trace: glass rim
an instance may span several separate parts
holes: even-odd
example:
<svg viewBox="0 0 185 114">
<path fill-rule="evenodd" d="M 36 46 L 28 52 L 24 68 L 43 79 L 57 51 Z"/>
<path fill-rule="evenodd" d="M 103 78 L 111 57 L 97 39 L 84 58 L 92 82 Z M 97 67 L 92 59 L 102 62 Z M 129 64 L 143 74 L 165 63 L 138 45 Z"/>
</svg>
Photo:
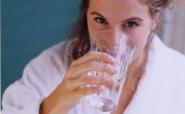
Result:
<svg viewBox="0 0 185 114">
<path fill-rule="evenodd" d="M 111 32 L 115 30 L 107 29 L 106 30 L 102 30 L 94 32 L 90 35 L 89 34 L 90 38 L 90 44 L 94 43 L 97 41 L 93 38 L 98 34 L 102 33 Z M 129 36 L 125 34 L 123 34 L 126 38 L 127 42 L 126 40 L 127 44 L 130 44 L 128 45 L 132 48 L 136 48 L 136 46 L 133 42 L 135 41 L 133 39 L 129 38 Z M 122 32 L 121 31 L 121 33 L 122 33 Z"/>
</svg>

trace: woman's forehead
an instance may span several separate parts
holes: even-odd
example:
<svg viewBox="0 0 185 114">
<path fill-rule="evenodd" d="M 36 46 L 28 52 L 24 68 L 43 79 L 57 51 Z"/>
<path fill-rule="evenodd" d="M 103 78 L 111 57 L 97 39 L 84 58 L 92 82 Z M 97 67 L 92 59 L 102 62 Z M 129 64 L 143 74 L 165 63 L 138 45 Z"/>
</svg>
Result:
<svg viewBox="0 0 185 114">
<path fill-rule="evenodd" d="M 90 12 L 95 11 L 105 16 L 106 17 L 111 17 L 115 16 L 117 18 L 125 18 L 123 17 L 128 18 L 134 16 L 134 17 L 138 16 L 142 17 L 148 15 L 149 10 L 148 9 L 147 5 L 141 3 L 140 0 L 90 0 L 89 9 Z"/>
</svg>

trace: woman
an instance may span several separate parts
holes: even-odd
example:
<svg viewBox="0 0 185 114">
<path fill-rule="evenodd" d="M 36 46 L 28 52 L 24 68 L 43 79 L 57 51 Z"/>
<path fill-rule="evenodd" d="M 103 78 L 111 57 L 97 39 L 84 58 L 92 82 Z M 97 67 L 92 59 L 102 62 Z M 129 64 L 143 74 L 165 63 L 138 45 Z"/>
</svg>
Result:
<svg viewBox="0 0 185 114">
<path fill-rule="evenodd" d="M 95 70 L 107 72 L 113 72 L 117 70 L 106 63 L 113 63 L 115 59 L 107 54 L 99 52 L 89 52 L 90 43 L 89 36 L 94 33 L 99 31 L 106 30 L 120 31 L 128 36 L 134 41 L 136 46 L 137 46 L 136 57 L 129 66 L 123 90 L 123 94 L 120 99 L 118 107 L 115 111 L 109 113 L 114 114 L 185 114 L 185 91 L 183 91 L 185 84 L 185 57 L 173 50 L 166 47 L 160 40 L 155 33 L 161 15 L 165 8 L 170 4 L 171 0 L 81 0 L 80 16 L 72 36 L 73 40 L 63 42 L 46 50 L 39 56 L 30 62 L 25 69 L 22 78 L 10 86 L 6 91 L 3 97 L 3 114 L 86 114 L 103 113 L 90 107 L 80 99 L 87 95 L 93 94 L 101 91 L 100 86 L 102 82 L 97 82 L 96 86 L 85 88 L 80 88 L 80 85 L 88 83 L 88 79 L 82 78 L 81 74 L 91 70 Z M 90 63 L 94 60 L 104 60 L 99 66 L 95 66 Z"/>
</svg>

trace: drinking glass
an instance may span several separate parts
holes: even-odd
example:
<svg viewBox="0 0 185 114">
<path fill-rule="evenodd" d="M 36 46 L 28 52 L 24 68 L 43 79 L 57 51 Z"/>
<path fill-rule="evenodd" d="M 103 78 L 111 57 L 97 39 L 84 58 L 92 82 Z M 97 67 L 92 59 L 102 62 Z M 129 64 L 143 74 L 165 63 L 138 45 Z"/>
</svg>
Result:
<svg viewBox="0 0 185 114">
<path fill-rule="evenodd" d="M 98 80 L 105 80 L 113 82 L 111 88 L 103 85 L 102 83 L 101 88 L 101 92 L 99 93 L 90 95 L 85 98 L 89 104 L 95 108 L 105 112 L 109 112 L 112 111 L 117 108 L 117 107 L 123 87 L 125 80 L 127 70 L 128 66 L 131 62 L 134 55 L 134 52 L 136 48 L 133 43 L 126 35 L 121 32 L 117 32 L 112 30 L 103 30 L 105 31 L 100 31 L 90 35 L 90 42 L 91 46 L 90 47 L 90 51 L 98 52 L 102 52 L 108 54 L 114 58 L 115 62 L 111 65 L 115 68 L 116 68 L 117 73 L 113 75 L 109 74 L 110 73 L 94 71 L 87 72 L 85 76 L 93 77 Z M 102 61 L 92 61 L 95 62 L 93 63 L 98 65 L 98 62 L 104 62 Z M 88 85 L 89 86 L 93 86 L 93 81 Z"/>
</svg>

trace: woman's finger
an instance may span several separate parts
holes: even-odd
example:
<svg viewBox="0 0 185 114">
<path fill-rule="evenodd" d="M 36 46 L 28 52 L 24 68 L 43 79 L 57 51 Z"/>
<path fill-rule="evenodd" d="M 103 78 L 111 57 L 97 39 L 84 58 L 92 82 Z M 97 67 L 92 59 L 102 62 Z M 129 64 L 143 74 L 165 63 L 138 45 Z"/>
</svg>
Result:
<svg viewBox="0 0 185 114">
<path fill-rule="evenodd" d="M 66 83 L 66 87 L 71 90 L 75 90 L 80 88 L 91 87 L 98 85 L 103 85 L 108 88 L 111 89 L 113 85 L 113 78 L 109 77 L 106 78 L 105 76 L 105 78 L 99 77 L 84 76 L 80 78 L 75 80 L 70 80 Z"/>
<path fill-rule="evenodd" d="M 73 95 L 77 97 L 78 98 L 82 98 L 80 97 L 86 96 L 91 94 L 98 93 L 102 90 L 101 89 L 100 85 L 97 85 L 97 86 L 86 88 L 81 88 L 73 92 L 75 94 Z"/>
<path fill-rule="evenodd" d="M 98 62 L 93 61 L 95 62 L 90 62 L 86 64 L 81 65 L 75 68 L 70 69 L 70 74 L 68 78 L 69 79 L 73 80 L 74 79 L 80 78 L 80 76 L 85 74 L 91 71 L 95 71 L 110 74 L 108 75 L 113 75 L 117 73 L 117 72 L 116 68 L 109 64 Z"/>
<path fill-rule="evenodd" d="M 101 52 L 96 52 L 90 51 L 92 52 L 89 52 L 85 55 L 80 58 L 79 59 L 72 62 L 71 67 L 76 67 L 77 66 L 93 60 L 100 61 L 107 63 L 111 63 L 115 62 L 115 59 L 111 56 L 105 53 Z"/>
</svg>

